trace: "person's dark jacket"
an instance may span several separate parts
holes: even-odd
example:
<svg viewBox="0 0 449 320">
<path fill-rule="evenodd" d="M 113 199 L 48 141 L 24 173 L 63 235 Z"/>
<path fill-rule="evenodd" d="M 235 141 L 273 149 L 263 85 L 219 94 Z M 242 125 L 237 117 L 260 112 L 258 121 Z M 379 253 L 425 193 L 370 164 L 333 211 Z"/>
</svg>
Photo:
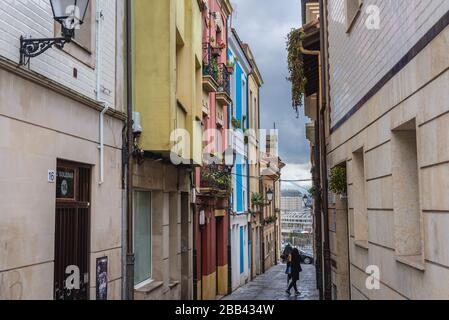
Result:
<svg viewBox="0 0 449 320">
<path fill-rule="evenodd" d="M 300 264 L 300 259 L 296 259 L 292 257 L 291 266 L 291 275 L 292 281 L 298 281 L 300 276 L 300 272 L 302 272 L 301 263 Z"/>
</svg>

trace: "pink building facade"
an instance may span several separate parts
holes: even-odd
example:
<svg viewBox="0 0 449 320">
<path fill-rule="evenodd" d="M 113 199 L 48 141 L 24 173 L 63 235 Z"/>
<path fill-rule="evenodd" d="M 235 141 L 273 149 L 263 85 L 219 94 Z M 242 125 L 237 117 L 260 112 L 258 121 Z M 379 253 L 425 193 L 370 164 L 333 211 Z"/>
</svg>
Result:
<svg viewBox="0 0 449 320">
<path fill-rule="evenodd" d="M 228 260 L 229 206 L 229 199 L 231 192 L 231 168 L 224 165 L 224 154 L 227 143 L 226 131 L 229 127 L 228 110 L 232 102 L 230 96 L 230 75 L 233 71 L 233 67 L 227 64 L 228 30 L 228 21 L 233 9 L 228 0 L 199 0 L 202 7 L 203 47 L 203 95 L 202 99 L 203 107 L 202 117 L 203 139 L 203 167 L 196 170 L 195 181 L 197 191 L 195 216 L 194 277 L 194 294 L 198 300 L 211 300 L 229 293 Z"/>
</svg>

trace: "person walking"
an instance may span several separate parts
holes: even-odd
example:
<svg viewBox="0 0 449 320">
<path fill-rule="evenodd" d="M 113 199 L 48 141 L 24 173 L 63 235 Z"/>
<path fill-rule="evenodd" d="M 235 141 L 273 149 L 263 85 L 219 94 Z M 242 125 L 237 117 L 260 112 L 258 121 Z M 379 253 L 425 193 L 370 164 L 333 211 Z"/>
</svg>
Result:
<svg viewBox="0 0 449 320">
<path fill-rule="evenodd" d="M 290 261 L 291 257 L 291 253 L 293 249 L 289 243 L 288 243 L 284 250 L 282 255 L 281 257 L 284 263 L 286 263 L 286 269 L 285 273 L 287 274 L 287 287 L 289 286 L 291 278 L 291 265 Z"/>
<path fill-rule="evenodd" d="M 302 272 L 300 257 L 300 255 L 298 249 L 294 248 L 291 254 L 289 259 L 290 261 L 290 274 L 291 282 L 286 292 L 289 296 L 291 293 L 291 289 L 294 288 L 295 290 L 295 294 L 299 296 L 300 293 L 297 287 L 297 283 L 299 280 L 300 272 Z"/>
</svg>

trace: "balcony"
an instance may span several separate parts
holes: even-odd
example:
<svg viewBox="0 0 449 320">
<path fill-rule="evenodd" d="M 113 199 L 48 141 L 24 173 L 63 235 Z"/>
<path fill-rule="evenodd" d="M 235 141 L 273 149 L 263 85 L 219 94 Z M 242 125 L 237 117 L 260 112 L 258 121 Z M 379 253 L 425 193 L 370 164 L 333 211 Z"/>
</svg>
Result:
<svg viewBox="0 0 449 320">
<path fill-rule="evenodd" d="M 214 164 L 210 165 L 204 166 L 201 170 L 200 195 L 204 195 L 222 197 L 229 197 L 231 190 L 231 172 L 230 167 L 223 165 L 219 165 Z"/>
<path fill-rule="evenodd" d="M 223 107 L 225 106 L 229 106 L 232 102 L 232 100 L 230 94 L 230 78 L 231 74 L 228 69 L 228 67 L 224 64 L 222 63 L 218 65 L 218 82 L 219 86 L 216 94 L 216 98 L 217 104 Z"/>
<path fill-rule="evenodd" d="M 306 126 L 306 137 L 309 141 L 310 143 L 314 145 L 315 143 L 315 127 L 314 123 L 307 123 Z"/>
<path fill-rule="evenodd" d="M 214 68 L 213 65 L 209 64 L 210 65 L 204 65 L 203 68 L 203 90 L 208 93 L 217 92 L 219 87 L 218 80 L 218 69 Z"/>
</svg>

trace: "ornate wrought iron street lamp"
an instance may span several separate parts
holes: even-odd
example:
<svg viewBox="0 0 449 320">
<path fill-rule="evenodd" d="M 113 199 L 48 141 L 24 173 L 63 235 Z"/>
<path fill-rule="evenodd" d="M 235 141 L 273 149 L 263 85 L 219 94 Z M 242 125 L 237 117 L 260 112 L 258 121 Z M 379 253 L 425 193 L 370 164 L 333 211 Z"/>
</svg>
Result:
<svg viewBox="0 0 449 320">
<path fill-rule="evenodd" d="M 62 36 L 57 38 L 24 39 L 21 35 L 20 42 L 20 65 L 26 65 L 29 63 L 30 59 L 38 56 L 54 46 L 60 49 L 62 49 L 66 43 L 71 42 L 75 34 L 75 30 L 80 28 L 83 23 L 86 16 L 89 0 L 50 0 L 54 20 L 61 24 L 61 30 Z"/>
<path fill-rule="evenodd" d="M 267 191 L 266 196 L 269 204 L 271 204 L 272 203 L 274 194 L 272 190 L 271 189 Z"/>
</svg>

